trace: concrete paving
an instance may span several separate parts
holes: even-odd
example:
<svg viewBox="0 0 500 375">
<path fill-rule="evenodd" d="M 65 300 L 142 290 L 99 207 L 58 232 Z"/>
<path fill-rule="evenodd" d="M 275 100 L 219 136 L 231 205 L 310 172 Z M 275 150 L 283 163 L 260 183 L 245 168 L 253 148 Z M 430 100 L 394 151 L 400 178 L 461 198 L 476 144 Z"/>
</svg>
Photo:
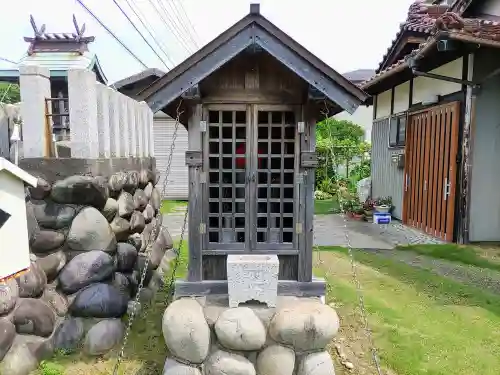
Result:
<svg viewBox="0 0 500 375">
<path fill-rule="evenodd" d="M 391 224 L 381 225 L 368 222 L 348 219 L 341 215 L 319 215 L 315 217 L 314 230 L 314 237 L 315 245 L 320 246 L 341 246 L 346 247 L 350 243 L 350 247 L 362 249 L 391 249 L 399 245 L 403 245 L 433 243 L 440 243 L 441 241 L 435 239 L 410 227 L 407 227 L 398 222 L 392 222 Z"/>
<path fill-rule="evenodd" d="M 314 225 L 314 237 L 315 245 L 320 246 L 340 246 L 347 247 L 349 242 L 351 247 L 362 249 L 392 249 L 398 245 L 439 243 L 442 242 L 418 231 L 412 228 L 407 227 L 397 222 L 386 225 L 380 225 L 362 221 L 345 219 L 343 215 L 316 215 Z M 176 238 L 180 236 L 184 218 L 184 210 L 181 210 L 164 215 L 163 224 L 169 231 L 172 237 Z"/>
</svg>

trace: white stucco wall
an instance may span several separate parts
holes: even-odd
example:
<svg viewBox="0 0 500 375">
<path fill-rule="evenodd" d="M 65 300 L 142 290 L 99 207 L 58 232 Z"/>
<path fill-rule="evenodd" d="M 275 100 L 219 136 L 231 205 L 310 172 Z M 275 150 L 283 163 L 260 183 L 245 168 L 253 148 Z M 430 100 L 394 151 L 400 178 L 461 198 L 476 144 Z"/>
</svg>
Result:
<svg viewBox="0 0 500 375">
<path fill-rule="evenodd" d="M 435 95 L 447 95 L 461 90 L 461 85 L 459 84 L 423 77 L 415 77 L 413 81 L 413 89 L 412 104 L 416 104 L 428 100 Z M 394 106 L 394 113 L 399 113 L 407 110 L 409 102 L 409 93 L 410 85 L 408 81 L 395 87 Z M 459 58 L 435 69 L 429 72 L 432 73 L 462 79 L 463 59 Z M 377 107 L 376 120 L 391 115 L 391 89 L 377 95 Z"/>
<path fill-rule="evenodd" d="M 373 106 L 360 106 L 352 115 L 345 111 L 334 116 L 335 119 L 341 120 L 345 120 L 350 121 L 360 126 L 364 129 L 365 133 L 365 141 L 371 142 L 371 134 L 373 115 Z"/>
</svg>

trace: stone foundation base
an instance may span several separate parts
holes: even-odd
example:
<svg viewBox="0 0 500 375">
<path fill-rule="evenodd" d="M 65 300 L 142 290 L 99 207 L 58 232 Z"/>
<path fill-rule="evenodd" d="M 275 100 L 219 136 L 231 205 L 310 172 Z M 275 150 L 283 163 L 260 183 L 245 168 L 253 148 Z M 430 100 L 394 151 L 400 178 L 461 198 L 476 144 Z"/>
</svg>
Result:
<svg viewBox="0 0 500 375">
<path fill-rule="evenodd" d="M 279 297 L 275 308 L 268 308 L 264 305 L 249 304 L 229 309 L 227 296 L 209 296 L 197 298 L 184 298 L 174 301 L 166 310 L 163 317 L 163 334 L 171 357 L 166 360 L 163 375 L 219 375 L 335 375 L 333 361 L 325 348 L 337 334 L 339 327 L 339 320 L 336 311 L 321 302 L 319 298 Z"/>
<path fill-rule="evenodd" d="M 53 159 L 43 160 L 38 164 L 30 158 L 34 176 L 38 165 L 45 175 L 55 179 L 52 183 L 39 177 L 37 186 L 28 189 L 26 200 L 31 263 L 29 271 L 0 284 L 0 375 L 27 375 L 37 368 L 39 361 L 51 356 L 54 351 L 67 353 L 81 351 L 90 356 L 101 356 L 122 343 L 125 329 L 123 317 L 134 308 L 146 307 L 163 283 L 163 273 L 168 271 L 171 260 L 176 257 L 171 236 L 162 224 L 162 216 L 158 215 L 161 203 L 160 191 L 155 186 L 159 177 L 150 169 L 123 171 L 107 176 L 71 176 L 56 180 L 58 173 L 64 174 L 80 165 L 94 166 L 89 171 L 105 166 L 112 167 L 115 163 L 83 161 Z M 138 304 L 134 302 L 143 271 L 146 275 Z"/>
</svg>

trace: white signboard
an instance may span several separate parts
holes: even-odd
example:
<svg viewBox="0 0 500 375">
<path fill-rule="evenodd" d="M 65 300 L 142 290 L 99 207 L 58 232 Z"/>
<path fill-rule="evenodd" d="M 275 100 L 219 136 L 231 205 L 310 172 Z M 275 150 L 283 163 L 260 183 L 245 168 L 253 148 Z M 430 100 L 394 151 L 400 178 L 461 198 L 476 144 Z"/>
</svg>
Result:
<svg viewBox="0 0 500 375">
<path fill-rule="evenodd" d="M 28 269 L 30 265 L 29 242 L 27 223 L 25 195 L 25 184 L 35 187 L 37 183 L 37 179 L 5 159 L 0 157 L 0 280 L 15 276 L 15 275 Z"/>
</svg>

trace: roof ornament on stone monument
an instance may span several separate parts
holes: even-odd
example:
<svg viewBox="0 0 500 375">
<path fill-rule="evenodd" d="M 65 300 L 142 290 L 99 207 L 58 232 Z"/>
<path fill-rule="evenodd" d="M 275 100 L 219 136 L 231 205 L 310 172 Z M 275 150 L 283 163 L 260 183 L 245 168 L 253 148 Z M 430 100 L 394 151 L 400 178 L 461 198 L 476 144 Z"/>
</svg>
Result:
<svg viewBox="0 0 500 375">
<path fill-rule="evenodd" d="M 33 15 L 30 15 L 30 22 L 34 32 L 34 37 L 25 37 L 24 40 L 30 43 L 28 51 L 28 55 L 40 52 L 75 52 L 82 54 L 86 51 L 88 51 L 88 44 L 94 41 L 96 37 L 90 36 L 84 36 L 85 28 L 86 30 L 85 24 L 79 25 L 76 19 L 75 15 L 73 15 L 73 24 L 75 28 L 75 32 L 67 33 L 46 33 L 46 24 L 42 24 L 39 28 L 36 24 Z"/>
</svg>

